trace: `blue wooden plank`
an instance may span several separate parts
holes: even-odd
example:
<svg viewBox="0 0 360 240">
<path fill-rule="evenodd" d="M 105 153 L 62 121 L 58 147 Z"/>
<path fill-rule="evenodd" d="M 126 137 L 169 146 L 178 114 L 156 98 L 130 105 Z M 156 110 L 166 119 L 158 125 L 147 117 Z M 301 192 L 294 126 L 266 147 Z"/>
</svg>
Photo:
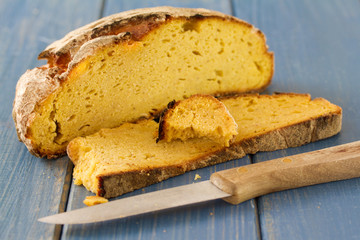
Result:
<svg viewBox="0 0 360 240">
<path fill-rule="evenodd" d="M 334 0 L 325 2 L 319 1 L 255 1 L 251 3 L 240 1 L 234 2 L 236 16 L 245 18 L 255 23 L 267 36 L 270 47 L 275 53 L 276 70 L 272 84 L 267 92 L 279 91 L 286 92 L 306 92 L 311 93 L 313 97 L 323 97 L 343 107 L 343 128 L 340 134 L 332 138 L 298 148 L 259 154 L 255 155 L 255 161 L 263 161 L 279 157 L 318 149 L 356 140 L 360 138 L 360 113 L 358 105 L 360 98 L 357 90 L 360 86 L 358 73 L 360 49 L 360 1 L 338 1 Z M 289 237 L 297 239 L 360 239 L 359 221 L 360 211 L 360 204 L 358 200 L 360 196 L 359 179 L 345 181 L 309 187 L 272 194 L 259 198 L 259 209 L 262 234 L 262 239 L 289 239 Z"/>
<path fill-rule="evenodd" d="M 254 200 L 248 201 L 242 204 L 235 206 L 229 204 L 221 200 L 173 210 L 125 219 L 101 223 L 87 225 L 65 226 L 63 230 L 63 239 L 136 239 L 250 239 L 258 239 L 258 232 L 256 206 Z M 136 8 L 160 6 L 165 5 L 180 7 L 200 7 L 217 10 L 226 13 L 231 14 L 232 11 L 230 1 L 177 1 L 173 0 L 169 1 L 156 1 L 107 1 L 105 5 L 105 11 L 104 16 L 123 11 Z M 250 163 L 250 159 L 246 156 L 245 158 L 190 172 L 185 174 L 148 187 L 123 196 L 125 197 L 143 193 L 191 183 L 209 179 L 210 174 L 218 170 L 226 169 Z M 84 207 L 82 202 L 85 196 L 92 195 L 82 187 L 76 186 L 72 186 L 69 201 L 68 210 Z M 200 174 L 201 180 L 194 181 L 195 174 Z"/>
<path fill-rule="evenodd" d="M 210 0 L 167 0 L 169 1 L 162 0 L 158 0 L 148 1 L 144 0 L 126 1 L 107 0 L 105 3 L 104 14 L 108 15 L 123 11 L 129 10 L 137 8 L 142 8 L 162 6 L 182 7 L 191 8 L 205 8 L 222 12 L 228 14 L 232 14 L 232 10 L 231 1 L 229 0 L 222 1 Z"/>
<path fill-rule="evenodd" d="M 64 184 L 68 161 L 66 157 L 50 161 L 33 157 L 27 150 L 23 144 L 18 141 L 11 114 L 16 82 L 26 69 L 45 64 L 36 60 L 39 52 L 52 41 L 59 38 L 72 29 L 97 18 L 102 1 L 95 1 L 84 3 L 80 1 L 44 1 L 34 0 L 30 1 L 12 0 L 2 0 L 0 4 L 0 21 L 3 25 L 0 29 L 0 103 L 0 182 L 2 189 L 0 196 L 0 239 L 50 239 L 59 232 L 57 227 L 37 222 L 38 217 L 49 215 L 58 211 Z M 77 6 L 86 7 L 85 11 Z"/>
</svg>

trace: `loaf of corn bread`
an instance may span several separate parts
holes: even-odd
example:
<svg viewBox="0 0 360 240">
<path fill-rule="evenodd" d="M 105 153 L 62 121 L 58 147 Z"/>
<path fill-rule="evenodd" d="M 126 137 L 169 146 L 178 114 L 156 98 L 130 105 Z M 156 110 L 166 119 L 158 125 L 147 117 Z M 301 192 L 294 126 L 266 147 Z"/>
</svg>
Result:
<svg viewBox="0 0 360 240">
<path fill-rule="evenodd" d="M 226 106 L 214 97 L 209 95 L 202 95 L 198 94 L 183 100 L 170 102 L 167 107 L 162 113 L 159 120 L 159 132 L 157 141 L 163 140 L 169 142 L 176 139 L 179 139 L 183 141 L 192 138 L 206 137 L 218 143 L 228 147 L 234 136 L 238 134 L 237 129 L 237 124 L 227 109 Z"/>
<path fill-rule="evenodd" d="M 180 100 L 195 94 L 207 94 L 221 96 L 236 93 L 259 92 L 270 84 L 273 73 L 274 64 L 273 53 L 268 51 L 264 34 L 248 23 L 231 16 L 204 9 L 192 9 L 165 7 L 132 10 L 103 18 L 71 32 L 61 39 L 48 46 L 38 57 L 47 60 L 48 64 L 28 71 L 18 80 L 13 109 L 13 116 L 19 139 L 26 145 L 30 152 L 39 157 L 53 158 L 65 153 L 67 144 L 75 137 L 88 135 L 96 132 L 102 128 L 110 128 L 119 126 L 125 122 L 132 122 L 142 118 L 148 118 L 164 109 L 167 103 L 174 99 Z"/>
<path fill-rule="evenodd" d="M 222 98 L 221 102 L 226 106 L 238 125 L 238 133 L 229 148 L 206 138 L 193 138 L 188 140 L 160 141 L 156 143 L 158 124 L 150 119 L 140 121 L 136 123 L 126 123 L 117 128 L 111 129 L 103 129 L 93 135 L 76 138 L 70 142 L 67 149 L 68 155 L 75 165 L 73 175 L 75 184 L 84 185 L 88 190 L 106 198 L 115 197 L 123 194 L 161 181 L 188 171 L 243 157 L 247 154 L 254 154 L 260 151 L 271 151 L 291 147 L 295 147 L 335 135 L 341 130 L 342 114 L 342 109 L 322 98 L 312 100 L 309 94 L 303 94 L 284 93 L 273 95 L 265 95 L 251 94 L 234 97 Z"/>
</svg>

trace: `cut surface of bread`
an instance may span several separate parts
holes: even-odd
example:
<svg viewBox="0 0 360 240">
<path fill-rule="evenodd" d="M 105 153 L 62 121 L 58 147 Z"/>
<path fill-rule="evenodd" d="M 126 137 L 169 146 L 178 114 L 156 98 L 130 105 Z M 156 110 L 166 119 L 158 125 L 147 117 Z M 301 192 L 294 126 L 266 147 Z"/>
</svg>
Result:
<svg viewBox="0 0 360 240">
<path fill-rule="evenodd" d="M 51 158 L 64 154 L 69 141 L 76 137 L 91 134 L 102 128 L 116 127 L 125 122 L 135 121 L 143 117 L 148 117 L 165 108 L 167 103 L 174 99 L 182 99 L 195 94 L 226 95 L 237 93 L 261 91 L 270 84 L 273 72 L 273 53 L 268 51 L 264 35 L 250 24 L 233 17 L 205 9 L 188 9 L 165 7 L 135 10 L 107 17 L 70 33 L 62 39 L 49 46 L 39 57 L 48 59 L 48 65 L 28 71 L 19 79 L 14 102 L 13 115 L 19 139 L 24 142 L 30 151 L 37 156 Z"/>
<path fill-rule="evenodd" d="M 169 142 L 176 139 L 179 139 L 184 141 L 190 138 L 197 138 L 206 137 L 224 146 L 229 146 L 231 140 L 237 133 L 237 124 L 227 109 L 226 106 L 214 97 L 209 95 L 194 95 L 187 99 L 178 101 L 177 102 L 173 101 L 169 103 L 167 108 L 162 112 L 159 123 L 159 135 L 157 141 L 163 140 Z"/>
<path fill-rule="evenodd" d="M 342 112 L 341 108 L 321 98 L 312 100 L 309 94 L 289 94 L 263 95 L 252 94 L 221 99 L 222 103 L 226 106 L 238 125 L 238 133 L 229 147 L 225 147 L 205 138 L 196 138 L 185 141 L 160 141 L 156 143 L 158 124 L 152 120 L 143 120 L 137 123 L 126 123 L 115 129 L 103 129 L 92 135 L 85 137 L 79 137 L 71 141 L 68 146 L 68 155 L 75 165 L 73 174 L 76 184 L 82 184 L 89 190 L 100 196 L 108 198 L 120 195 L 186 172 L 187 171 L 243 157 L 247 154 L 253 154 L 259 151 L 270 151 L 298 146 L 332 136 L 338 133 L 341 128 Z"/>
</svg>

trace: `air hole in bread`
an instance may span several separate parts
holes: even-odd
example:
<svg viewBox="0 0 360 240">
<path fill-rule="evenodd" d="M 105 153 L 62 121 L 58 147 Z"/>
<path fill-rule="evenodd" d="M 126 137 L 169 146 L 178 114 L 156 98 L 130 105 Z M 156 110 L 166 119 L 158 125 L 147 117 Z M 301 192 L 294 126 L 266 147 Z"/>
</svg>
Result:
<svg viewBox="0 0 360 240">
<path fill-rule="evenodd" d="M 258 62 L 254 61 L 254 63 L 257 69 L 261 74 L 263 71 L 262 67 Z"/>
<path fill-rule="evenodd" d="M 82 126 L 77 130 L 80 131 L 84 130 L 84 128 L 89 127 L 91 126 L 88 124 Z"/>
<path fill-rule="evenodd" d="M 192 20 L 194 21 L 190 21 L 183 24 L 182 27 L 184 32 L 189 31 L 201 32 L 200 31 L 200 22 L 196 20 Z"/>
<path fill-rule="evenodd" d="M 70 121 L 74 119 L 76 115 L 71 115 L 68 119 L 68 121 Z"/>
<path fill-rule="evenodd" d="M 221 70 L 215 70 L 215 74 L 220 77 L 223 77 L 223 71 Z"/>
<path fill-rule="evenodd" d="M 223 130 L 220 126 L 216 128 L 216 132 L 221 135 L 223 134 Z"/>
<path fill-rule="evenodd" d="M 247 105 L 246 106 L 246 107 L 250 107 L 250 106 L 255 104 L 253 99 L 250 99 Z"/>
<path fill-rule="evenodd" d="M 97 70 L 98 71 L 102 70 L 105 66 L 107 64 L 103 63 L 102 66 L 101 64 Z"/>
<path fill-rule="evenodd" d="M 198 56 L 202 56 L 200 52 L 195 50 L 191 52 L 193 53 L 193 54 Z"/>
</svg>

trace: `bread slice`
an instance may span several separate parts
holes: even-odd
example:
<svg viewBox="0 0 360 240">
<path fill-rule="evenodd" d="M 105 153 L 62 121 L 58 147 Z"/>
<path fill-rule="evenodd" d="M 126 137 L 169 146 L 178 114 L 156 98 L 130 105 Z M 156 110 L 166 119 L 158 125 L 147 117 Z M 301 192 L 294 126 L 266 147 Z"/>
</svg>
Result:
<svg viewBox="0 0 360 240">
<path fill-rule="evenodd" d="M 270 151 L 298 146 L 332 136 L 341 130 L 342 114 L 341 108 L 321 98 L 311 100 L 310 94 L 291 94 L 263 95 L 253 94 L 221 99 L 222 103 L 226 106 L 238 125 L 238 133 L 230 147 L 225 147 L 205 138 L 198 138 L 190 139 L 184 142 L 179 140 L 170 142 L 163 141 L 155 142 L 159 124 L 151 120 L 143 120 L 137 123 L 126 123 L 116 129 L 103 129 L 91 136 L 76 138 L 69 143 L 67 151 L 70 158 L 75 165 L 73 175 L 76 184 L 82 184 L 89 190 L 100 196 L 108 198 L 117 196 L 161 181 L 170 177 L 185 173 L 187 171 L 243 157 L 247 154 L 254 154 L 260 151 Z"/>
<path fill-rule="evenodd" d="M 227 109 L 226 106 L 214 97 L 209 95 L 202 95 L 196 94 L 187 99 L 178 101 L 173 101 L 169 103 L 166 109 L 162 112 L 159 123 L 159 135 L 157 141 L 164 140 L 169 142 L 175 139 L 179 139 L 184 141 L 190 138 L 197 138 L 206 137 L 224 146 L 229 146 L 230 142 L 237 133 L 237 124 Z"/>
<path fill-rule="evenodd" d="M 35 156 L 52 158 L 64 154 L 69 141 L 78 136 L 83 136 L 94 133 L 102 128 L 116 127 L 125 122 L 134 121 L 142 117 L 148 117 L 166 107 L 166 103 L 174 99 L 182 99 L 194 94 L 226 95 L 234 93 L 261 91 L 269 85 L 273 74 L 273 53 L 268 51 L 264 34 L 250 24 L 231 16 L 210 10 L 161 7 L 158 8 L 139 9 L 113 15 L 99 20 L 76 30 L 50 45 L 38 57 L 48 60 L 48 65 L 28 71 L 19 79 L 14 102 L 13 115 L 19 138 Z"/>
</svg>

